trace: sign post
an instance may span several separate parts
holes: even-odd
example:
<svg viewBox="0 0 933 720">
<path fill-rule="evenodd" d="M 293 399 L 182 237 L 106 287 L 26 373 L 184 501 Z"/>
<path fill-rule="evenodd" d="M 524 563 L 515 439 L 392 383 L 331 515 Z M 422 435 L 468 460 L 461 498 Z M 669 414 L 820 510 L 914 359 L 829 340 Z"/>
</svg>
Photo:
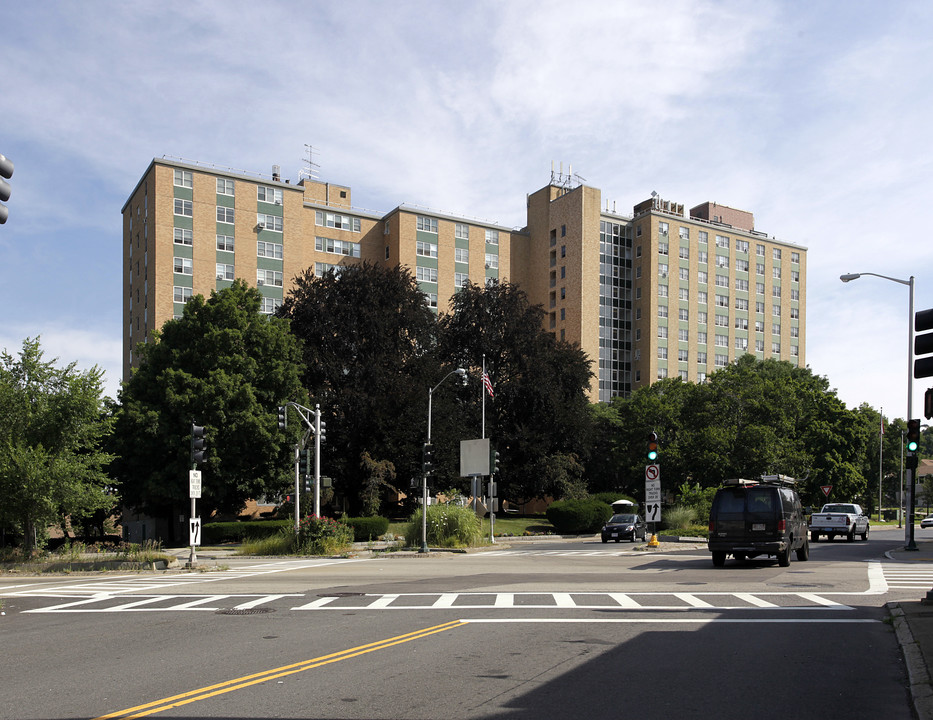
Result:
<svg viewBox="0 0 933 720">
<path fill-rule="evenodd" d="M 645 501 L 646 507 L 645 514 L 647 522 L 656 523 L 661 521 L 661 498 L 660 467 L 656 464 L 648 464 L 645 469 Z M 652 534 L 654 534 L 654 528 L 652 528 Z"/>
<path fill-rule="evenodd" d="M 202 471 L 193 469 L 189 471 L 189 495 L 191 502 L 191 507 L 189 527 L 189 544 L 191 548 L 189 562 L 189 567 L 195 567 L 197 561 L 195 547 L 200 544 L 200 535 L 201 523 L 200 518 L 196 516 L 196 499 L 201 498 L 202 482 Z"/>
</svg>

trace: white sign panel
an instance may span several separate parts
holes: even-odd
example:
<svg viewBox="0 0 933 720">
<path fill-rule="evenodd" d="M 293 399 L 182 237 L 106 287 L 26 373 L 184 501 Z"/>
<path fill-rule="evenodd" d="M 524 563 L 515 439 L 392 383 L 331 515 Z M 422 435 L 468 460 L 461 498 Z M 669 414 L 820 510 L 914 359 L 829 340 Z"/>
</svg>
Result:
<svg viewBox="0 0 933 720">
<path fill-rule="evenodd" d="M 659 522 L 661 519 L 661 493 L 660 470 L 659 465 L 655 464 L 646 465 L 645 472 L 645 518 L 647 522 Z"/>
<path fill-rule="evenodd" d="M 200 470 L 189 470 L 189 497 L 193 499 L 201 499 L 202 474 Z"/>
<path fill-rule="evenodd" d="M 189 545 L 194 546 L 199 546 L 201 543 L 201 517 L 190 518 L 189 527 Z"/>
<path fill-rule="evenodd" d="M 646 505 L 646 514 L 645 516 L 646 522 L 660 522 L 661 518 L 661 506 L 660 502 L 648 502 Z"/>
</svg>

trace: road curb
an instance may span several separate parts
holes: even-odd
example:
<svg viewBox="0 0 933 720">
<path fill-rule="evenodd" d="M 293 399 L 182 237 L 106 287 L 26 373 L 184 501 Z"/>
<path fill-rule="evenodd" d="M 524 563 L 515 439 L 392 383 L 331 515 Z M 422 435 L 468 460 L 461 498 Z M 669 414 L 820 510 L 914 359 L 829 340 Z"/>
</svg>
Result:
<svg viewBox="0 0 933 720">
<path fill-rule="evenodd" d="M 927 665 L 919 645 L 916 641 L 908 623 L 904 611 L 898 602 L 890 602 L 886 605 L 891 615 L 894 629 L 903 654 L 908 675 L 909 688 L 914 709 L 918 720 L 933 720 L 933 687 Z"/>
</svg>

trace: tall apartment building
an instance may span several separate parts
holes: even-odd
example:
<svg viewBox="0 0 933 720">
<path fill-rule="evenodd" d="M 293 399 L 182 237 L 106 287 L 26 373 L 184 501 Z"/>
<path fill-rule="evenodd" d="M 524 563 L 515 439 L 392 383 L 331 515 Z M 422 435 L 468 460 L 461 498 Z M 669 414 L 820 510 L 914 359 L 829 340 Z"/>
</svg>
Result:
<svg viewBox="0 0 933 720">
<path fill-rule="evenodd" d="M 133 348 L 167 320 L 180 315 L 187 298 L 226 287 L 237 277 L 256 284 L 263 297 L 262 312 L 274 313 L 294 277 L 309 267 L 318 275 L 331 268 L 363 261 L 411 268 L 430 305 L 440 310 L 464 282 L 483 283 L 492 278 L 518 283 L 533 303 L 544 306 L 546 328 L 560 339 L 578 343 L 593 361 L 599 378 L 590 389 L 590 399 L 604 401 L 670 375 L 697 382 L 743 353 L 782 358 L 804 366 L 806 248 L 777 240 L 755 230 L 752 214 L 712 203 L 699 205 L 685 215 L 683 206 L 654 197 L 636 205 L 631 217 L 601 208 L 601 191 L 552 173 L 551 183 L 527 197 L 527 226 L 516 229 L 404 205 L 382 215 L 353 207 L 349 187 L 307 179 L 293 185 L 275 170 L 270 178 L 177 160 L 154 159 L 123 207 L 124 299 L 124 378 L 134 364 Z"/>
</svg>

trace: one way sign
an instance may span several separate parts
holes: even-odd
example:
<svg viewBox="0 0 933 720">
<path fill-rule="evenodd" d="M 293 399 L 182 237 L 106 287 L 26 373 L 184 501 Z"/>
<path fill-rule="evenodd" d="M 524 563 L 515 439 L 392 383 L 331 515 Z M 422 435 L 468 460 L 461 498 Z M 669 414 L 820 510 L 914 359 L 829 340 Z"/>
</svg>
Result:
<svg viewBox="0 0 933 720">
<path fill-rule="evenodd" d="M 189 545 L 194 546 L 199 546 L 201 539 L 201 517 L 195 517 L 190 519 L 189 526 Z"/>
</svg>

